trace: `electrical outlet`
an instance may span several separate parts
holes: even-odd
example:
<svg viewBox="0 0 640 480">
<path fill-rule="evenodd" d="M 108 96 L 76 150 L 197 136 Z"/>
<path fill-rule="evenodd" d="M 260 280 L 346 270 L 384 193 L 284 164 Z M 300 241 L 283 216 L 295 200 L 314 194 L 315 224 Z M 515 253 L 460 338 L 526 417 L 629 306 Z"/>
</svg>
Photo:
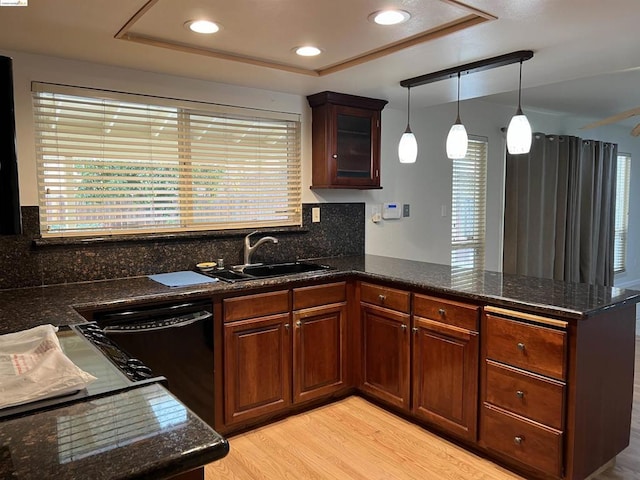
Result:
<svg viewBox="0 0 640 480">
<path fill-rule="evenodd" d="M 403 217 L 410 217 L 410 204 L 403 204 Z"/>
<path fill-rule="evenodd" d="M 320 221 L 320 207 L 313 207 L 312 210 L 312 223 L 319 223 Z"/>
</svg>

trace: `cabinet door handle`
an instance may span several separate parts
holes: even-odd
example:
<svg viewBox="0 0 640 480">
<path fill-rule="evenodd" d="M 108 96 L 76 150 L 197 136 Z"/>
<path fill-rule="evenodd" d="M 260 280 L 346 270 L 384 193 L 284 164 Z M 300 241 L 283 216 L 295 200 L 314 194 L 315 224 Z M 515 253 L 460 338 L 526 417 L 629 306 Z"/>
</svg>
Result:
<svg viewBox="0 0 640 480">
<path fill-rule="evenodd" d="M 516 436 L 514 439 L 514 443 L 517 445 L 521 445 L 523 443 L 524 439 L 524 438 L 520 436 Z"/>
<path fill-rule="evenodd" d="M 407 330 L 407 326 L 406 324 L 402 324 L 401 327 L 403 331 L 406 331 Z"/>
<path fill-rule="evenodd" d="M 446 313 L 445 309 L 441 308 L 438 311 L 439 315 L 444 316 Z"/>
<path fill-rule="evenodd" d="M 337 159 L 338 157 L 338 155 L 337 154 L 333 154 L 332 157 L 333 159 Z"/>
<path fill-rule="evenodd" d="M 412 331 L 414 334 L 418 333 L 418 329 L 417 327 L 413 327 L 412 330 Z"/>
<path fill-rule="evenodd" d="M 296 323 L 296 327 L 301 327 L 301 322 L 299 319 Z"/>
<path fill-rule="evenodd" d="M 386 296 L 382 294 L 378 295 L 378 298 L 381 303 L 384 303 L 386 299 Z"/>
<path fill-rule="evenodd" d="M 523 399 L 525 395 L 523 391 L 518 390 L 517 392 L 516 390 L 516 395 L 518 398 Z"/>
<path fill-rule="evenodd" d="M 517 345 L 518 350 L 520 350 L 520 351 L 524 352 L 525 348 L 525 344 L 520 342 Z"/>
<path fill-rule="evenodd" d="M 287 330 L 289 330 L 290 325 L 291 324 L 287 323 L 285 325 L 284 323 L 284 328 Z"/>
</svg>

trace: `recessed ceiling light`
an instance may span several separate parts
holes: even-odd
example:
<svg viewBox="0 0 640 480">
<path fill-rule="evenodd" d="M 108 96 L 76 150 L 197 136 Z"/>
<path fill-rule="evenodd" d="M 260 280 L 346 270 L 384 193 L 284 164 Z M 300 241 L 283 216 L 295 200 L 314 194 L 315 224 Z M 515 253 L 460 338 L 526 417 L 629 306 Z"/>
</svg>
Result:
<svg viewBox="0 0 640 480">
<path fill-rule="evenodd" d="M 398 24 L 403 23 L 409 20 L 411 16 L 408 11 L 400 10 L 383 10 L 372 13 L 368 16 L 369 20 L 374 22 L 380 25 L 394 25 Z"/>
<path fill-rule="evenodd" d="M 302 47 L 298 47 L 294 48 L 294 50 L 297 55 L 304 56 L 316 56 L 323 52 L 322 51 L 322 50 L 314 46 L 300 46 Z"/>
<path fill-rule="evenodd" d="M 205 20 L 193 20 L 185 23 L 185 26 L 194 32 L 204 34 L 212 34 L 218 32 L 220 28 L 219 25 L 211 21 Z"/>
</svg>

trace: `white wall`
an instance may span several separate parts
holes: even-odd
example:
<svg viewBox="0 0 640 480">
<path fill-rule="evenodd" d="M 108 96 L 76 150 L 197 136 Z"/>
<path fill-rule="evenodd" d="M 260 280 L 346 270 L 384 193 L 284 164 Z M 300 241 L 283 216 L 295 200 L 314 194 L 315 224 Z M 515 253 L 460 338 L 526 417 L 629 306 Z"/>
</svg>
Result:
<svg viewBox="0 0 640 480">
<path fill-rule="evenodd" d="M 20 191 L 22 205 L 38 205 L 32 109 L 30 89 L 31 81 L 58 83 L 281 111 L 301 114 L 302 122 L 303 202 L 366 202 L 368 215 L 372 205 L 387 202 L 407 203 L 411 205 L 411 217 L 374 224 L 367 214 L 365 251 L 369 253 L 440 263 L 450 263 L 450 245 L 451 163 L 445 155 L 445 138 L 455 117 L 455 103 L 411 111 L 411 126 L 418 139 L 419 153 L 417 164 L 401 165 L 397 159 L 397 143 L 406 125 L 406 111 L 386 107 L 382 115 L 381 190 L 310 190 L 311 172 L 311 113 L 304 96 L 294 95 L 134 70 L 1 50 L 2 55 L 13 56 Z M 487 200 L 486 269 L 501 270 L 504 163 L 504 137 L 500 129 L 507 125 L 515 109 L 472 99 L 461 103 L 462 119 L 469 133 L 488 137 L 489 143 Z M 574 134 L 585 137 L 617 142 L 620 150 L 632 154 L 628 271 L 617 278 L 617 283 L 623 286 L 640 281 L 640 241 L 640 141 L 630 136 L 627 128 L 612 126 L 588 132 L 579 131 L 578 127 L 589 122 L 585 120 L 526 111 L 534 129 L 545 133 Z M 440 215 L 444 205 L 446 216 Z"/>
</svg>

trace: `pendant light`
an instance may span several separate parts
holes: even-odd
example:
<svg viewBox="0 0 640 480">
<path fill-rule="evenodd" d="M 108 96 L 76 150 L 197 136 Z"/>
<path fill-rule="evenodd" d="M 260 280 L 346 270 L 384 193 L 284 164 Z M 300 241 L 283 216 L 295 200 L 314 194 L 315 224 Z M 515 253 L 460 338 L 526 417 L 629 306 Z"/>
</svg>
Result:
<svg viewBox="0 0 640 480">
<path fill-rule="evenodd" d="M 521 89 L 522 67 L 522 59 L 520 62 L 519 88 L 518 95 L 518 105 L 516 113 L 512 118 L 507 129 L 507 149 L 509 154 L 526 154 L 530 151 L 532 140 L 532 134 L 531 127 L 527 118 L 524 114 L 521 108 Z"/>
<path fill-rule="evenodd" d="M 400 140 L 398 147 L 398 155 L 400 163 L 414 163 L 416 162 L 418 150 L 416 138 L 410 128 L 409 122 L 410 116 L 410 87 L 407 87 L 408 94 L 407 107 L 407 127 Z"/>
<path fill-rule="evenodd" d="M 452 126 L 447 137 L 446 144 L 446 151 L 449 159 L 462 159 L 466 157 L 468 145 L 468 136 L 465 128 L 460 119 L 460 110 L 459 106 L 460 98 L 460 71 L 457 75 L 458 80 L 457 91 L 457 117 L 455 122 Z"/>
</svg>

